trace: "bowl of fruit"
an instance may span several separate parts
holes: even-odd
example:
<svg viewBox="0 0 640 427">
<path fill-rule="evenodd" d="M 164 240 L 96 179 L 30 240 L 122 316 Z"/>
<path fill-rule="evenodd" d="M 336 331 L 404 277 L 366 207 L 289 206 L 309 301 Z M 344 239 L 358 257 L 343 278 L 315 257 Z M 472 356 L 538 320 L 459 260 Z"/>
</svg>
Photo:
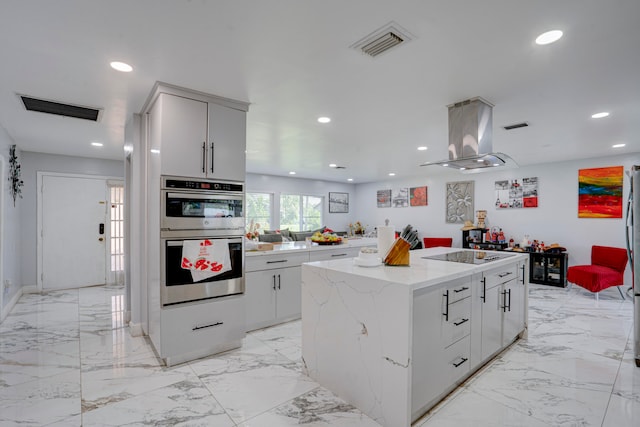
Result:
<svg viewBox="0 0 640 427">
<path fill-rule="evenodd" d="M 342 243 L 342 238 L 335 234 L 326 232 L 325 233 L 315 232 L 311 237 L 311 241 L 320 245 L 336 245 Z"/>
</svg>

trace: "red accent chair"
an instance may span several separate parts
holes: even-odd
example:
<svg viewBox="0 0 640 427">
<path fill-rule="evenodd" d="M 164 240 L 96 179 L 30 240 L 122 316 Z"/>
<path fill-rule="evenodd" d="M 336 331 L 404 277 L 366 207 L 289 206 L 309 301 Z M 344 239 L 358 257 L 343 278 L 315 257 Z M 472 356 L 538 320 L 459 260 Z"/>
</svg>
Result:
<svg viewBox="0 0 640 427">
<path fill-rule="evenodd" d="M 427 237 L 423 238 L 424 248 L 441 247 L 452 247 L 452 238 L 444 238 L 430 237 Z"/>
<path fill-rule="evenodd" d="M 591 251 L 591 265 L 581 265 L 569 267 L 567 273 L 567 281 L 582 287 L 596 294 L 596 299 L 599 292 L 609 287 L 616 286 L 622 298 L 625 299 L 624 295 L 620 288 L 624 283 L 624 273 L 628 260 L 627 250 L 621 248 L 600 246 L 594 245 Z"/>
</svg>

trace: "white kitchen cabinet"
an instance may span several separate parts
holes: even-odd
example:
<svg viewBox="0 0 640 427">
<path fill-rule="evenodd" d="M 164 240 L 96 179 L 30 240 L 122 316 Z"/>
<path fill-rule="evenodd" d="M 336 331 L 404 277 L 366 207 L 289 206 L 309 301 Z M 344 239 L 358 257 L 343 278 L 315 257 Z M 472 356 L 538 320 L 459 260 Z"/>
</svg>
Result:
<svg viewBox="0 0 640 427">
<path fill-rule="evenodd" d="M 448 282 L 437 290 L 415 291 L 413 301 L 413 330 L 411 412 L 413 421 L 441 397 L 443 393 L 454 388 L 470 371 L 470 361 L 471 293 L 471 277 L 466 277 Z"/>
<path fill-rule="evenodd" d="M 300 318 L 301 312 L 301 264 L 308 261 L 308 252 L 300 253 L 271 255 L 248 258 L 245 267 L 246 330 L 249 331 Z"/>
<path fill-rule="evenodd" d="M 157 85 L 154 98 L 146 112 L 150 123 L 157 122 L 161 125 L 151 128 L 156 134 L 149 135 L 155 142 L 151 148 L 155 150 L 148 155 L 160 157 L 160 174 L 167 175 L 228 180 L 244 182 L 246 169 L 246 118 L 247 104 L 170 86 Z"/>
</svg>

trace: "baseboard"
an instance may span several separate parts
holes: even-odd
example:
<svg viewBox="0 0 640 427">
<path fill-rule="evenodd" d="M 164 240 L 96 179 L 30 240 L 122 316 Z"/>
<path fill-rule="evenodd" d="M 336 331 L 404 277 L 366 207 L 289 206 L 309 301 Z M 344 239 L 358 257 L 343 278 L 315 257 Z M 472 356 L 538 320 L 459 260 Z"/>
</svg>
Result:
<svg viewBox="0 0 640 427">
<path fill-rule="evenodd" d="M 26 294 L 35 293 L 39 293 L 40 291 L 38 289 L 37 285 L 24 285 L 26 286 L 22 286 L 22 293 Z"/>
<path fill-rule="evenodd" d="M 132 337 L 137 337 L 142 336 L 144 335 L 143 331 L 142 324 L 138 323 L 129 322 L 129 330 Z"/>
<path fill-rule="evenodd" d="M 18 289 L 18 290 L 7 304 L 2 308 L 1 313 L 0 322 L 4 321 L 4 320 L 11 311 L 16 304 L 23 293 L 24 292 L 22 287 Z"/>
</svg>

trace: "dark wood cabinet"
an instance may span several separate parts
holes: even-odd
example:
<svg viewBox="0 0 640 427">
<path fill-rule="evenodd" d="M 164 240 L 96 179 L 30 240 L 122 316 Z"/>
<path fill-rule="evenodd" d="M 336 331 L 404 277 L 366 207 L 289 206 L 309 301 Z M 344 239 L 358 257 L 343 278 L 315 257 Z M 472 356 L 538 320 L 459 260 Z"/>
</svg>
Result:
<svg viewBox="0 0 640 427">
<path fill-rule="evenodd" d="M 530 254 L 530 275 L 529 282 L 532 283 L 542 284 L 560 287 L 566 287 L 567 283 L 566 279 L 568 254 L 566 252 L 560 253 L 541 252 Z"/>
<path fill-rule="evenodd" d="M 469 230 L 462 230 L 462 247 L 468 249 L 500 250 L 504 250 L 508 245 L 508 243 L 503 243 L 493 242 L 487 241 L 485 237 L 488 229 L 486 228 L 477 228 Z"/>
</svg>

